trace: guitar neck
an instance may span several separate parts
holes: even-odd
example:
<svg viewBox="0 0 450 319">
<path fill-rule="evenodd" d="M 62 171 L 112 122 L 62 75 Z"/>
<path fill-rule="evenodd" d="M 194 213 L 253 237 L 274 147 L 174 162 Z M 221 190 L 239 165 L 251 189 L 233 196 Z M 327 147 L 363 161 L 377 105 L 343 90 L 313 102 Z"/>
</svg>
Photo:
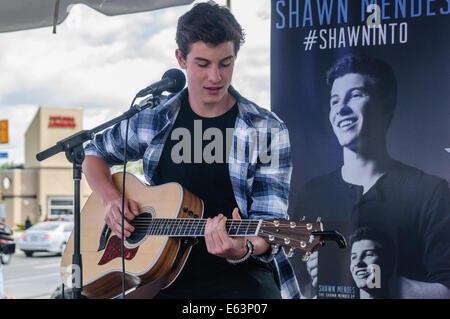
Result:
<svg viewBox="0 0 450 319">
<path fill-rule="evenodd" d="M 207 219 L 180 218 L 176 219 L 168 218 L 159 218 L 139 219 L 138 217 L 130 223 L 135 227 L 135 232 L 144 233 L 148 236 L 158 236 L 181 237 L 200 237 L 204 236 Z M 262 222 L 261 220 L 226 220 L 226 229 L 229 236 L 257 236 Z"/>
</svg>

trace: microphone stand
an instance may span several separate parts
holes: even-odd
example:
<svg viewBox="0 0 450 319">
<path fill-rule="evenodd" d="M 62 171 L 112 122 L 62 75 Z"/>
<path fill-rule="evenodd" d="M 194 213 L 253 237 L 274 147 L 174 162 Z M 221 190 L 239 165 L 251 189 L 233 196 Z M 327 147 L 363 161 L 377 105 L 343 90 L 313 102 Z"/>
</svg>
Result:
<svg viewBox="0 0 450 319">
<path fill-rule="evenodd" d="M 121 115 L 98 126 L 90 130 L 83 130 L 58 142 L 53 146 L 37 154 L 35 159 L 42 161 L 64 150 L 67 160 L 73 164 L 74 198 L 74 250 L 72 258 L 73 265 L 76 265 L 74 275 L 78 274 L 79 278 L 73 278 L 72 283 L 75 279 L 75 284 L 73 291 L 75 299 L 80 299 L 83 285 L 82 282 L 82 258 L 80 250 L 80 183 L 82 176 L 82 165 L 85 156 L 84 152 L 83 143 L 93 139 L 95 134 L 124 120 L 129 119 L 136 114 L 144 109 L 156 107 L 160 102 L 160 95 L 156 95 L 147 100 L 144 105 L 132 105 L 129 110 L 125 112 Z"/>
</svg>

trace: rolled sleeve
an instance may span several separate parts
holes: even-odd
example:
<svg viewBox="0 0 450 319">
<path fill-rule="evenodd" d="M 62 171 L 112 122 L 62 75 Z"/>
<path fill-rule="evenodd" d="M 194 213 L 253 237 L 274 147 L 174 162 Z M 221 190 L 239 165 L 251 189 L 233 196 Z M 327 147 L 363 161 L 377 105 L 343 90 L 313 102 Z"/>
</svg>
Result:
<svg viewBox="0 0 450 319">
<path fill-rule="evenodd" d="M 127 125 L 126 121 L 122 121 L 111 128 L 104 131 L 104 132 L 97 134 L 91 142 L 86 145 L 84 151 L 86 155 L 91 155 L 96 156 L 102 159 L 110 166 L 123 164 L 124 157 L 126 130 Z M 138 120 L 138 115 L 135 115 L 130 119 L 128 131 L 127 152 L 127 161 L 135 161 L 143 157 L 140 151 L 138 138 L 136 134 L 136 124 Z"/>
</svg>

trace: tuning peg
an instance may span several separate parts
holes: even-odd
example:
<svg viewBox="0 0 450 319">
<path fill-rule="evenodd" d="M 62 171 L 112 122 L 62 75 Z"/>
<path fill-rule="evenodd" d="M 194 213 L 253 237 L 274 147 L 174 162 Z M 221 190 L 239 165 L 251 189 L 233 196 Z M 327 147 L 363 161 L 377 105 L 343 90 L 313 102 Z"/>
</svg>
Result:
<svg viewBox="0 0 450 319">
<path fill-rule="evenodd" d="M 273 244 L 271 253 L 274 255 L 278 253 L 279 249 L 280 246 L 278 245 L 274 245 Z"/>
<path fill-rule="evenodd" d="M 294 249 L 292 248 L 290 248 L 288 253 L 285 255 L 289 258 L 291 258 L 294 254 Z"/>
<path fill-rule="evenodd" d="M 312 253 L 309 252 L 305 253 L 305 255 L 303 255 L 302 260 L 303 262 L 307 262 L 308 261 L 311 254 Z"/>
</svg>

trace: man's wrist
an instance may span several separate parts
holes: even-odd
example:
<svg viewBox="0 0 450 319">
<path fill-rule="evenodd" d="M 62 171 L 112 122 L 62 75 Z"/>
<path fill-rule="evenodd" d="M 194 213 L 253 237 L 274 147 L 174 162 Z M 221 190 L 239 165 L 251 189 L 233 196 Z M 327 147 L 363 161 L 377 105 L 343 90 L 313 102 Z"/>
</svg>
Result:
<svg viewBox="0 0 450 319">
<path fill-rule="evenodd" d="M 115 200 L 122 197 L 122 193 L 118 190 L 115 188 L 111 188 L 111 189 L 107 191 L 103 194 L 99 196 L 101 200 L 103 207 L 105 207 L 110 203 Z"/>
<path fill-rule="evenodd" d="M 244 256 L 238 259 L 228 259 L 227 257 L 227 261 L 232 264 L 237 264 L 246 261 L 252 255 L 254 251 L 254 247 L 251 241 L 247 239 L 246 242 L 247 251 L 244 255 Z"/>
<path fill-rule="evenodd" d="M 249 251 L 249 248 L 246 241 L 245 244 L 243 248 L 243 253 L 238 256 L 240 257 L 229 258 L 232 260 L 237 260 L 242 259 L 247 255 Z"/>
</svg>

